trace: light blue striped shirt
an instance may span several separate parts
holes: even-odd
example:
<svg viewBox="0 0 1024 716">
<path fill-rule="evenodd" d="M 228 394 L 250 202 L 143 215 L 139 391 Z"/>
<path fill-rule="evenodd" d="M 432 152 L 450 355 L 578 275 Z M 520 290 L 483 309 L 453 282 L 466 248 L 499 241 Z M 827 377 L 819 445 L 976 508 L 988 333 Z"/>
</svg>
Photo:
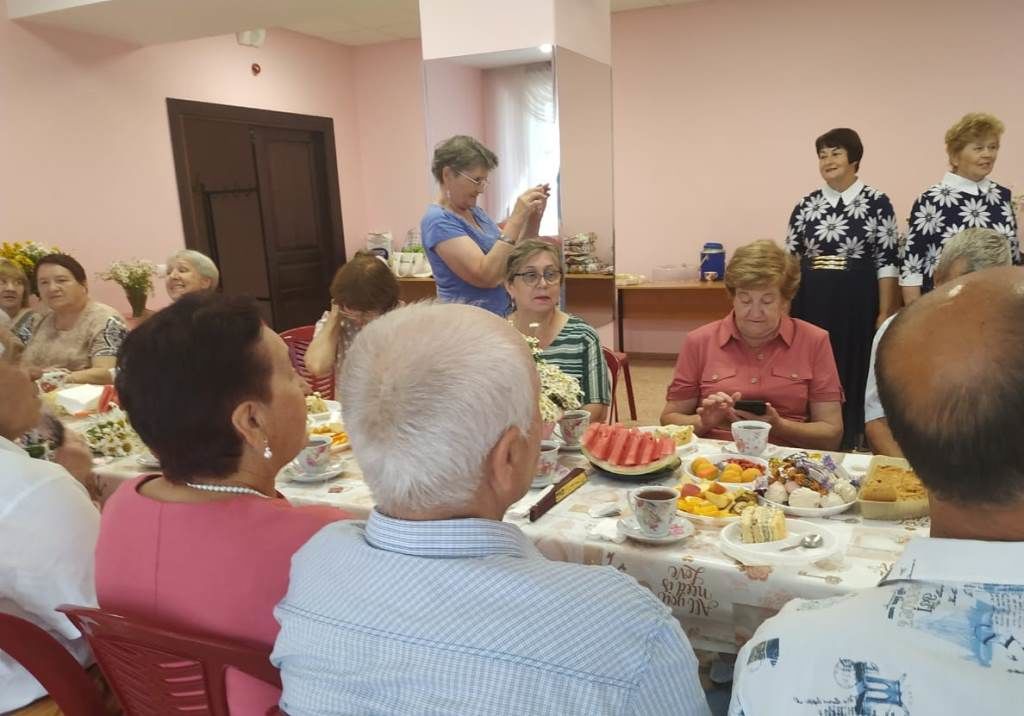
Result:
<svg viewBox="0 0 1024 716">
<path fill-rule="evenodd" d="M 289 591 L 274 612 L 282 627 L 270 660 L 281 669 L 284 689 L 280 706 L 292 716 L 342 714 L 709 714 L 708 707 L 698 680 L 696 659 L 684 633 L 667 608 L 634 580 L 612 568 L 552 562 L 542 556 L 517 526 L 482 518 L 416 522 L 393 519 L 374 511 L 367 522 L 338 522 L 325 527 L 293 556 Z"/>
</svg>

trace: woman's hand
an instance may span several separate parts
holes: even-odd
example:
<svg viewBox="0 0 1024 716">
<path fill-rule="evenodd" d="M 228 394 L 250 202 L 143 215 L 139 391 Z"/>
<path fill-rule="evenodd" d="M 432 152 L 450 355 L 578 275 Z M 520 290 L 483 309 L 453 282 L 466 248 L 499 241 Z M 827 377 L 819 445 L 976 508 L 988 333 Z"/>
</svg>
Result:
<svg viewBox="0 0 1024 716">
<path fill-rule="evenodd" d="M 701 425 L 704 430 L 711 430 L 724 424 L 730 424 L 738 419 L 737 414 L 733 407 L 736 400 L 740 399 L 741 394 L 737 392 L 731 395 L 723 392 L 716 392 L 705 398 L 697 409 L 697 413 L 701 419 Z"/>
<path fill-rule="evenodd" d="M 547 200 L 547 190 L 545 190 L 544 185 L 537 185 L 524 192 L 518 197 L 513 213 L 524 219 L 539 210 L 543 210 Z"/>
</svg>

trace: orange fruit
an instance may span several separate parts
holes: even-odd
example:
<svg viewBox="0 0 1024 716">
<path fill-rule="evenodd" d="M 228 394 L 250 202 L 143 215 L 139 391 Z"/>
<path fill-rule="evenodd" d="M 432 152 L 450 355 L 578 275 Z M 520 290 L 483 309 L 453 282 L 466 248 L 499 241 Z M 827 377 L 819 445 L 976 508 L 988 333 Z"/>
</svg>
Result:
<svg viewBox="0 0 1024 716">
<path fill-rule="evenodd" d="M 714 479 L 718 474 L 717 468 L 713 465 L 707 462 L 696 467 L 695 467 L 694 471 L 697 476 L 703 479 Z"/>
</svg>

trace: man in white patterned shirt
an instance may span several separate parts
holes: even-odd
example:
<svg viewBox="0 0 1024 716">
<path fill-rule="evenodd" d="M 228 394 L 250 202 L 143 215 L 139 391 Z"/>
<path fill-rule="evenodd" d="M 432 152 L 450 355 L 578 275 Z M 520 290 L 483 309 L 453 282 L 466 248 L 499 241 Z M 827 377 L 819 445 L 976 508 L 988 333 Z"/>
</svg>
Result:
<svg viewBox="0 0 1024 716">
<path fill-rule="evenodd" d="M 506 509 L 528 491 L 538 460 L 540 424 L 537 374 L 525 341 L 508 323 L 482 309 L 461 305 L 418 304 L 394 311 L 370 324 L 359 335 L 346 359 L 341 387 L 347 430 L 376 504 L 367 522 L 341 522 L 323 529 L 294 555 L 288 594 L 274 612 L 282 626 L 271 660 L 281 669 L 284 689 L 280 707 L 293 716 L 332 714 L 708 714 L 708 708 L 697 677 L 697 660 L 679 624 L 653 594 L 616 569 L 546 561 L 518 527 L 501 521 Z"/>
<path fill-rule="evenodd" d="M 946 283 L 900 312 L 880 343 L 877 369 L 879 390 L 892 433 L 930 492 L 931 537 L 914 539 L 876 589 L 820 601 L 793 600 L 759 628 L 737 657 L 731 711 L 734 716 L 765 714 L 852 716 L 864 714 L 988 714 L 1017 712 L 1024 689 L 1024 323 L 1024 268 L 1006 267 L 983 270 Z"/>
</svg>

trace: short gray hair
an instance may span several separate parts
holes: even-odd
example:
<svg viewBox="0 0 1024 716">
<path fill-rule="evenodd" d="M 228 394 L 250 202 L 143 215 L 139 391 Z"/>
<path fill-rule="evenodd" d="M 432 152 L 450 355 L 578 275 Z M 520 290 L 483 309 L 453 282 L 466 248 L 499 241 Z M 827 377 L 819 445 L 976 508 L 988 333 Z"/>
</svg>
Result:
<svg viewBox="0 0 1024 716">
<path fill-rule="evenodd" d="M 959 232 L 945 242 L 940 258 L 933 273 L 935 277 L 946 277 L 957 261 L 963 259 L 965 263 L 964 274 L 998 266 L 1008 266 L 1012 264 L 1012 256 L 1008 238 L 1003 234 L 993 229 L 973 227 Z"/>
<path fill-rule="evenodd" d="M 355 455 L 378 507 L 385 513 L 460 508 L 471 504 L 478 490 L 488 455 L 506 430 L 515 426 L 526 435 L 539 409 L 535 366 L 523 337 L 505 321 L 479 307 L 422 302 L 394 310 L 363 327 L 345 356 L 340 390 L 345 423 Z"/>
<path fill-rule="evenodd" d="M 498 159 L 494 152 L 473 137 L 462 135 L 456 135 L 436 145 L 434 153 L 431 170 L 434 177 L 439 183 L 443 181 L 443 168 L 449 167 L 456 171 L 466 171 L 480 166 L 489 172 L 498 166 Z"/>
<path fill-rule="evenodd" d="M 185 249 L 177 252 L 170 257 L 167 261 L 168 266 L 177 260 L 184 260 L 194 267 L 199 274 L 203 277 L 211 280 L 210 290 L 218 288 L 220 272 L 213 260 L 200 252 L 190 249 Z"/>
</svg>

